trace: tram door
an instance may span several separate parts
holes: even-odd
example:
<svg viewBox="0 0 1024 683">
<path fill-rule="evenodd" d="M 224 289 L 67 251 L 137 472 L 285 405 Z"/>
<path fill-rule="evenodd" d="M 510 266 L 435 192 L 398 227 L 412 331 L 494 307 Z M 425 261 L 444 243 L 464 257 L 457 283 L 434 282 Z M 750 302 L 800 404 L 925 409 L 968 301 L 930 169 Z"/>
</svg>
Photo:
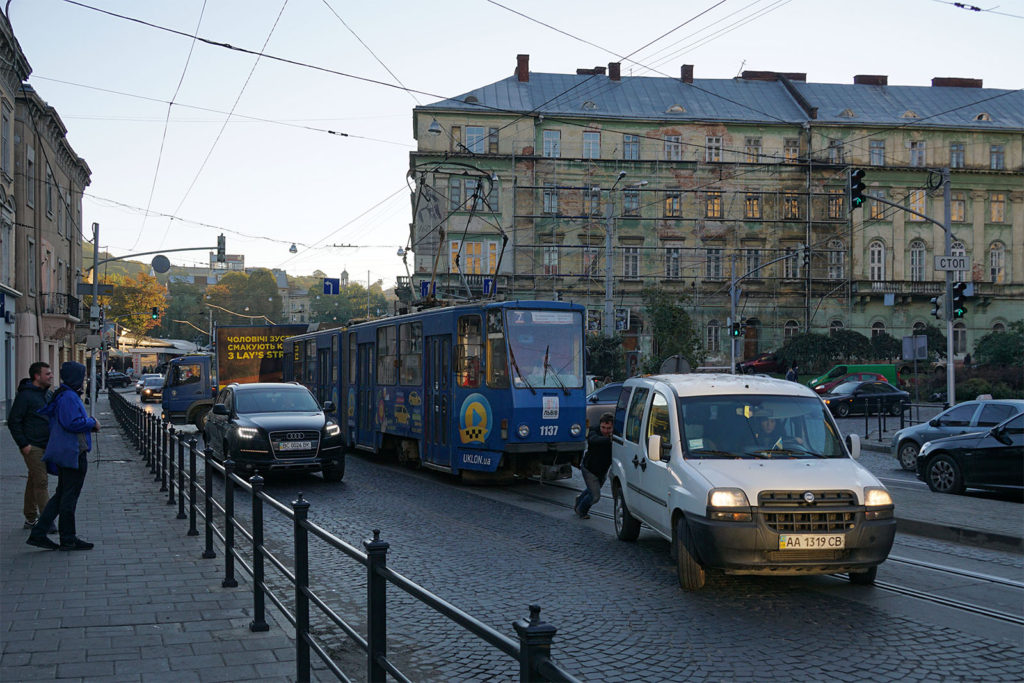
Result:
<svg viewBox="0 0 1024 683">
<path fill-rule="evenodd" d="M 451 466 L 451 452 L 449 441 L 451 430 L 451 335 L 433 335 L 426 338 L 425 406 L 427 411 L 424 417 L 424 452 L 422 456 L 425 461 L 445 466 Z"/>
<path fill-rule="evenodd" d="M 357 417 L 356 444 L 374 448 L 376 402 L 374 400 L 374 344 L 370 343 L 358 344 L 358 371 L 359 377 L 357 403 Z"/>
</svg>

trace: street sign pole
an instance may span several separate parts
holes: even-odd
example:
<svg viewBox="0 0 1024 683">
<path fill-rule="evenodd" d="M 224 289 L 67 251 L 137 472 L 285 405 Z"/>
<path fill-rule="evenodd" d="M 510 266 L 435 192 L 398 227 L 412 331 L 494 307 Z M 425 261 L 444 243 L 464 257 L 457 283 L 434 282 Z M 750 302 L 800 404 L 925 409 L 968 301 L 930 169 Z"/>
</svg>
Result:
<svg viewBox="0 0 1024 683">
<path fill-rule="evenodd" d="M 95 221 L 92 225 L 93 229 L 93 236 L 94 258 L 92 277 L 92 300 L 90 310 L 91 313 L 98 305 L 98 274 L 99 246 L 99 223 Z M 98 394 L 98 376 L 96 370 L 96 361 L 97 349 L 92 349 L 90 357 L 90 371 L 89 394 L 90 398 L 89 411 L 89 416 L 94 416 L 95 412 L 95 407 Z"/>
<path fill-rule="evenodd" d="M 953 313 L 952 294 L 953 272 L 948 269 L 945 273 L 945 305 L 947 334 L 946 385 L 948 406 L 956 405 L 955 388 L 954 347 L 953 332 Z M 945 254 L 951 255 L 952 237 L 950 216 L 951 212 L 951 185 L 950 168 L 942 168 L 942 175 L 944 210 Z"/>
</svg>

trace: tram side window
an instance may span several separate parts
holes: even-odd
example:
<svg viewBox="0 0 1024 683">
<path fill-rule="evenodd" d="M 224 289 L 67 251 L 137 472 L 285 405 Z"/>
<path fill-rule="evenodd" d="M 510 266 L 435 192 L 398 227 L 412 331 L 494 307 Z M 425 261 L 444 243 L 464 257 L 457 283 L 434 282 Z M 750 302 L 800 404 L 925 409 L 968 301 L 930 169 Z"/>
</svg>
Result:
<svg viewBox="0 0 1024 683">
<path fill-rule="evenodd" d="M 459 386 L 468 388 L 479 387 L 480 383 L 482 353 L 483 349 L 481 323 L 480 317 L 476 315 L 461 316 L 458 321 L 458 343 L 456 359 L 456 375 Z"/>
<path fill-rule="evenodd" d="M 487 385 L 492 388 L 509 388 L 509 381 L 506 344 L 504 332 L 503 314 L 502 310 L 489 310 L 487 314 L 487 340 L 486 351 Z"/>
<path fill-rule="evenodd" d="M 358 347 L 356 333 L 354 332 L 348 334 L 348 384 L 356 384 L 358 377 Z"/>
<path fill-rule="evenodd" d="M 316 339 L 309 339 L 304 342 L 306 349 L 306 369 L 305 382 L 306 386 L 313 386 L 315 383 L 316 359 Z"/>
<path fill-rule="evenodd" d="M 400 384 L 405 385 L 417 385 L 422 383 L 422 323 L 417 322 L 413 323 L 406 323 L 399 326 Z"/>
<path fill-rule="evenodd" d="M 396 329 L 394 325 L 387 325 L 377 329 L 377 383 L 381 385 L 394 385 L 396 381 L 396 373 L 398 361 L 396 339 Z"/>
<path fill-rule="evenodd" d="M 338 368 L 340 361 L 338 353 L 339 343 L 339 339 L 338 335 L 333 335 L 331 338 L 331 381 L 332 385 L 336 385 L 338 380 Z"/>
<path fill-rule="evenodd" d="M 293 370 L 292 379 L 301 382 L 304 376 L 305 368 L 304 346 L 302 341 L 298 341 L 293 344 L 293 351 L 292 355 L 293 363 Z"/>
</svg>

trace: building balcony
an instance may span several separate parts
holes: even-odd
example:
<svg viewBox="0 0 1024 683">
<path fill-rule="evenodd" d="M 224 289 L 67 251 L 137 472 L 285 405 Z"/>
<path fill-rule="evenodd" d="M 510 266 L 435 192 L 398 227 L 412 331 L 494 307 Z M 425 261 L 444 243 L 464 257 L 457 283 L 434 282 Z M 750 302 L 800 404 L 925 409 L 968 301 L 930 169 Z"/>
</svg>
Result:
<svg viewBox="0 0 1024 683">
<path fill-rule="evenodd" d="M 42 300 L 41 332 L 44 338 L 54 340 L 62 340 L 74 333 L 76 323 L 80 322 L 80 300 L 72 295 L 61 293 L 52 292 L 43 295 Z"/>
<path fill-rule="evenodd" d="M 937 281 L 898 281 L 890 280 L 884 281 L 854 280 L 852 284 L 852 292 L 862 297 L 866 296 L 891 294 L 905 296 L 933 297 L 945 293 L 945 283 Z"/>
</svg>

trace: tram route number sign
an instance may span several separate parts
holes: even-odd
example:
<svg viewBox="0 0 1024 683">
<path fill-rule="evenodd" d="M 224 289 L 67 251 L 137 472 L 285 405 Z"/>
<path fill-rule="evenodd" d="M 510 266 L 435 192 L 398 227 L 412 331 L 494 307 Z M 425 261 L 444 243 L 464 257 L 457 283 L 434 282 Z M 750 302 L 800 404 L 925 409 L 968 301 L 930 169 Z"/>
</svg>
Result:
<svg viewBox="0 0 1024 683">
<path fill-rule="evenodd" d="M 958 256 L 936 255 L 934 258 L 934 269 L 940 271 L 966 271 L 968 268 L 968 261 L 966 256 Z"/>
</svg>

